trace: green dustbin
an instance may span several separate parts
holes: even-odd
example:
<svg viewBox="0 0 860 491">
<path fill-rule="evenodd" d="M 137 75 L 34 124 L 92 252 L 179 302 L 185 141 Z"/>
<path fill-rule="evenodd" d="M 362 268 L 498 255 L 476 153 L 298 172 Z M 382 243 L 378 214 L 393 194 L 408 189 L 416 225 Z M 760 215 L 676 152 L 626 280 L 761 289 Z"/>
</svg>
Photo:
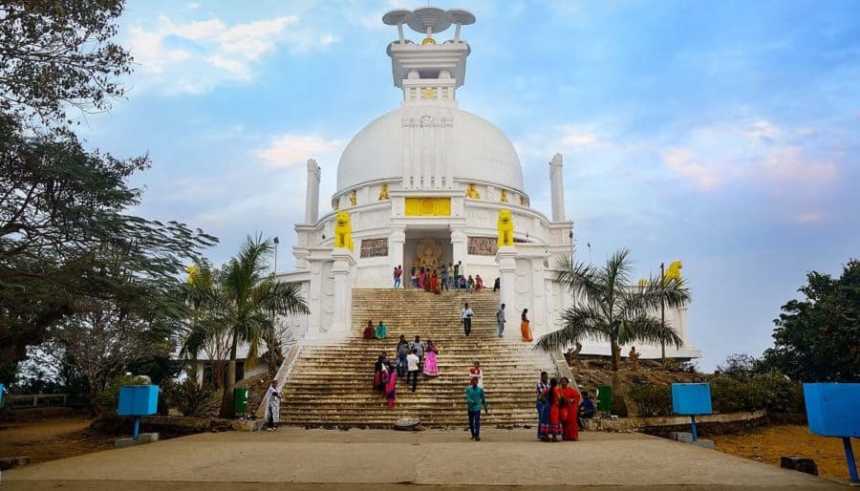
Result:
<svg viewBox="0 0 860 491">
<path fill-rule="evenodd" d="M 235 387 L 233 394 L 233 402 L 234 416 L 238 417 L 245 416 L 246 414 L 248 402 L 248 395 L 249 393 L 248 388 L 240 387 Z"/>
<path fill-rule="evenodd" d="M 598 411 L 605 412 L 611 412 L 613 405 L 612 385 L 602 385 L 598 387 L 598 391 L 597 395 L 598 401 Z"/>
</svg>

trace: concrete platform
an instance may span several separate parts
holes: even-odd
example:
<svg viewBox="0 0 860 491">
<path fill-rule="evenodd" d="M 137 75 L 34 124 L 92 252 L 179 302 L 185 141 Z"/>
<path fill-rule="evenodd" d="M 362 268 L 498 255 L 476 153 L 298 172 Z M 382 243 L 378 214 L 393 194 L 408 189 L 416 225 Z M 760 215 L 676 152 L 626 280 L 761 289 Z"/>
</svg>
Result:
<svg viewBox="0 0 860 491">
<path fill-rule="evenodd" d="M 639 434 L 584 433 L 581 442 L 542 443 L 534 440 L 534 431 L 486 429 L 480 442 L 472 442 L 465 431 L 400 432 L 380 430 L 307 430 L 283 427 L 279 432 L 202 434 L 54 461 L 3 472 L 3 490 L 62 489 L 68 491 L 88 489 L 120 489 L 130 491 L 141 489 L 247 490 L 252 489 L 345 489 L 392 490 L 421 485 L 430 488 L 466 487 L 471 491 L 479 489 L 556 489 L 560 487 L 660 489 L 675 487 L 686 489 L 844 489 L 841 485 L 811 476 L 689 445 Z"/>
</svg>

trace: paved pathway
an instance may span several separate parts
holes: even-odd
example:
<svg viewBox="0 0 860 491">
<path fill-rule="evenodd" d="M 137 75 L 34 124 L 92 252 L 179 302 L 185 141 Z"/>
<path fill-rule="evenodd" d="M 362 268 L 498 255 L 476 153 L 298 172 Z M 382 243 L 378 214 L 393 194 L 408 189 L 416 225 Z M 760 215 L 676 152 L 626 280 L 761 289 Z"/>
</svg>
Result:
<svg viewBox="0 0 860 491">
<path fill-rule="evenodd" d="M 638 434 L 585 433 L 581 442 L 552 444 L 534 441 L 532 431 L 486 429 L 482 442 L 471 442 L 464 431 L 430 431 L 422 432 L 307 430 L 285 428 L 278 432 L 203 434 L 125 449 L 105 451 L 31 466 L 2 473 L 0 491 L 47 489 L 114 489 L 125 491 L 152 489 L 248 490 L 253 489 L 340 489 L 393 490 L 421 484 L 429 488 L 466 487 L 471 491 L 483 489 L 557 489 L 562 485 L 608 488 L 665 489 L 670 486 L 685 489 L 839 489 L 843 486 L 807 475 L 679 443 Z"/>
</svg>

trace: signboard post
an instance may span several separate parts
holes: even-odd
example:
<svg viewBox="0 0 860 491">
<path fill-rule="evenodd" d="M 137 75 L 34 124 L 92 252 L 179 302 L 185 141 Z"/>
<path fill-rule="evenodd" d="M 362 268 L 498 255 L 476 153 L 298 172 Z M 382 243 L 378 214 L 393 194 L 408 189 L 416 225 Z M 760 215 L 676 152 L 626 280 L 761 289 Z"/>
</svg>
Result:
<svg viewBox="0 0 860 491">
<path fill-rule="evenodd" d="M 133 440 L 138 441 L 140 433 L 140 421 L 142 416 L 155 414 L 157 410 L 159 387 L 155 385 L 130 385 L 120 387 L 117 414 L 121 416 L 133 416 Z"/>
<path fill-rule="evenodd" d="M 698 435 L 695 418 L 696 415 L 708 415 L 712 414 L 712 405 L 710 389 L 710 385 L 706 383 L 676 383 L 672 385 L 672 393 L 673 413 L 681 415 L 689 415 L 691 418 L 691 433 L 693 442 L 698 440 Z"/>
<path fill-rule="evenodd" d="M 851 483 L 855 485 L 860 484 L 860 480 L 853 451 L 851 439 L 860 437 L 860 387 L 860 383 L 804 383 L 803 387 L 807 418 L 810 431 L 818 435 L 842 438 Z"/>
</svg>

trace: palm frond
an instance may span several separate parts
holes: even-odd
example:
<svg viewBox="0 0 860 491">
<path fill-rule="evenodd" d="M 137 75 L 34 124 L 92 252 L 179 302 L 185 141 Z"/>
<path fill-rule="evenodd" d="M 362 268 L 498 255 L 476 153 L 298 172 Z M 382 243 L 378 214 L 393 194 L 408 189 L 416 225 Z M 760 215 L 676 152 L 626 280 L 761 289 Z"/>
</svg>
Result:
<svg viewBox="0 0 860 491">
<path fill-rule="evenodd" d="M 562 328 L 541 337 L 535 347 L 548 351 L 552 351 L 566 347 L 588 338 L 599 340 L 608 340 L 610 336 L 609 327 L 603 320 L 602 314 L 588 305 L 569 307 L 562 314 Z"/>
<path fill-rule="evenodd" d="M 667 322 L 664 327 L 661 321 L 646 314 L 640 316 L 620 321 L 618 341 L 621 345 L 643 343 L 657 344 L 661 342 L 679 348 L 683 345 L 683 341 Z"/>
</svg>

